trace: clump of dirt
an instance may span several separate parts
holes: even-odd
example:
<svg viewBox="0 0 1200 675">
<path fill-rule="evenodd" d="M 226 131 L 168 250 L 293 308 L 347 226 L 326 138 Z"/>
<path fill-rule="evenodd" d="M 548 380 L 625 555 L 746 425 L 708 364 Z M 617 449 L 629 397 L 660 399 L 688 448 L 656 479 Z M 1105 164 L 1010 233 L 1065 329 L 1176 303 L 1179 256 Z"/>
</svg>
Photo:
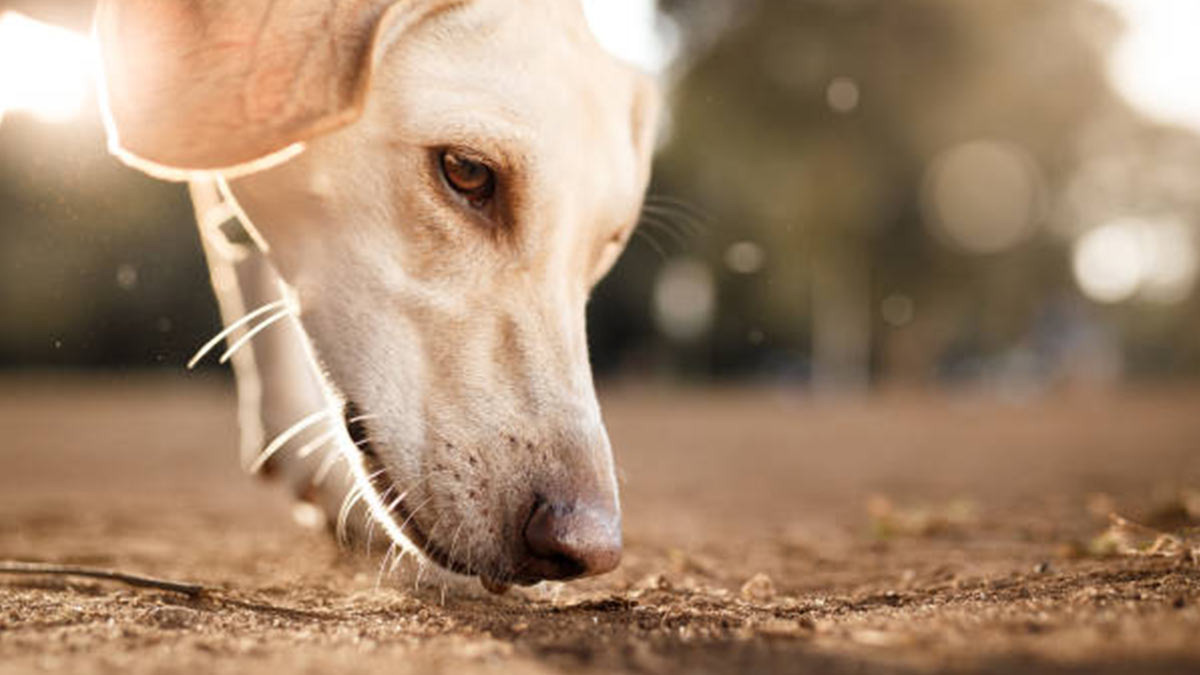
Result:
<svg viewBox="0 0 1200 675">
<path fill-rule="evenodd" d="M 1110 514 L 1110 527 L 1092 540 L 1089 547 L 1089 552 L 1098 556 L 1122 555 L 1131 556 L 1155 556 L 1185 560 L 1200 565 L 1200 529 L 1193 532 L 1191 528 L 1175 534 L 1163 532 L 1134 522 L 1116 514 Z"/>
</svg>

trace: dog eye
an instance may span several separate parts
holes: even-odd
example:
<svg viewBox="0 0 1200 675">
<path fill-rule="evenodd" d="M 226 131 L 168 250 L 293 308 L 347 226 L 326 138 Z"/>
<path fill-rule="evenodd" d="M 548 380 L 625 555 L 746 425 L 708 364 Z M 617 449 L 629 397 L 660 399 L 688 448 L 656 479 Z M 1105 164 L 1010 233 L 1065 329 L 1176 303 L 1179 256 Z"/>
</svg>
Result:
<svg viewBox="0 0 1200 675">
<path fill-rule="evenodd" d="M 441 153 L 439 162 L 442 174 L 448 185 L 456 192 L 462 196 L 475 208 L 484 208 L 494 195 L 496 182 L 495 175 L 492 169 L 483 163 L 469 158 L 452 150 L 446 150 Z"/>
</svg>

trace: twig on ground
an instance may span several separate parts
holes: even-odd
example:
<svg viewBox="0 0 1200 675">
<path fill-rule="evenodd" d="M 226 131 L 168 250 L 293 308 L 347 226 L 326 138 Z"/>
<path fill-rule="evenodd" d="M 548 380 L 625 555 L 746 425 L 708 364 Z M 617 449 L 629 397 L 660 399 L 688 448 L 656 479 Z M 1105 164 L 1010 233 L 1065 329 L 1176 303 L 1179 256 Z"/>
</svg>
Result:
<svg viewBox="0 0 1200 675">
<path fill-rule="evenodd" d="M 69 576 L 90 578 L 118 582 L 134 587 L 155 589 L 183 594 L 192 597 L 197 597 L 206 593 L 209 589 L 200 585 L 166 580 L 105 569 L 47 563 L 37 563 L 13 561 L 0 561 L 0 574 L 39 576 Z"/>
</svg>

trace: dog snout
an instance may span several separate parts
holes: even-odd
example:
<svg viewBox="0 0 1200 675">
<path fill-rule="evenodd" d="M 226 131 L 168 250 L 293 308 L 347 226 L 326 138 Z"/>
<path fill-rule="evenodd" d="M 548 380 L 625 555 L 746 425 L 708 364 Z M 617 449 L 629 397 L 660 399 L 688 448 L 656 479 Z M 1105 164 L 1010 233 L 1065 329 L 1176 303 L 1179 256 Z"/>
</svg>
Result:
<svg viewBox="0 0 1200 675">
<path fill-rule="evenodd" d="M 523 533 L 528 558 L 520 564 L 528 577 L 550 580 L 562 580 L 603 574 L 616 568 L 621 558 L 622 544 L 619 513 L 611 507 L 583 503 L 539 499 L 534 506 Z"/>
</svg>

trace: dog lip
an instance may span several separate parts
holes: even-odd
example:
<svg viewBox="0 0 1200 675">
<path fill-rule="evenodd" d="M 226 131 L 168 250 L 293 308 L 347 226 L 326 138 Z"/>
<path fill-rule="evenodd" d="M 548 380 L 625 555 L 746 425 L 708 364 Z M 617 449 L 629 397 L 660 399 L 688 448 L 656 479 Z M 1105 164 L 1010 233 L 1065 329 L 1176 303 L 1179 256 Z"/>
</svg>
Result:
<svg viewBox="0 0 1200 675">
<path fill-rule="evenodd" d="M 371 488 L 381 495 L 395 483 L 371 441 L 365 423 L 367 416 L 363 414 L 360 408 L 352 402 L 348 402 L 343 409 L 344 423 L 354 445 L 363 456 L 368 476 L 371 476 Z M 418 526 L 407 507 L 406 501 L 402 497 L 393 503 L 383 505 L 394 513 L 389 513 L 398 524 L 403 532 L 427 557 L 438 565 L 454 573 L 470 576 L 478 574 L 467 565 L 451 558 L 449 554 L 439 546 Z"/>
<path fill-rule="evenodd" d="M 510 587 L 510 584 L 496 580 L 486 575 L 481 575 L 479 577 L 481 584 L 487 591 L 496 595 L 502 595 L 507 592 Z"/>
<path fill-rule="evenodd" d="M 355 446 L 364 456 L 378 459 L 378 455 L 370 440 L 366 425 L 367 416 L 363 414 L 360 408 L 354 402 L 347 402 L 343 409 L 343 418 L 346 429 Z"/>
<path fill-rule="evenodd" d="M 484 587 L 492 593 L 502 594 L 513 584 L 529 587 L 546 579 L 533 570 L 522 568 L 500 580 L 452 558 L 446 551 L 435 543 L 416 523 L 403 498 L 391 504 L 385 504 L 393 513 L 388 513 L 400 527 L 402 532 L 434 563 L 452 572 L 466 576 L 478 576 Z M 378 494 L 384 494 L 389 487 L 396 485 L 371 441 L 365 422 L 368 418 L 356 404 L 347 401 L 343 411 L 344 422 L 353 444 L 363 456 L 367 475 L 371 477 L 371 487 Z"/>
</svg>

